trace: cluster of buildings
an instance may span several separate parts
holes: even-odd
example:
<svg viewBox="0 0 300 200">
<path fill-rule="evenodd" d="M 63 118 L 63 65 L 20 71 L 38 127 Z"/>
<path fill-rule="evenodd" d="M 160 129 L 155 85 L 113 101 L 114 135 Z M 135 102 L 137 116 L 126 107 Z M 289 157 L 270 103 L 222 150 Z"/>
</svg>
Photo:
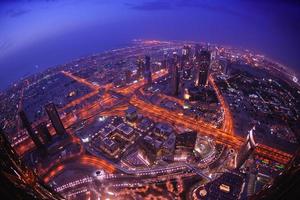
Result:
<svg viewBox="0 0 300 200">
<path fill-rule="evenodd" d="M 109 122 L 99 128 L 96 132 L 89 135 L 89 140 L 87 146 L 88 149 L 90 149 L 97 154 L 101 154 L 104 153 L 107 157 L 111 159 L 116 160 L 122 156 L 122 155 L 127 149 L 131 145 L 132 145 L 140 133 L 132 127 L 126 123 L 123 118 L 117 117 L 113 117 Z"/>
<path fill-rule="evenodd" d="M 78 59 L 34 77 L 29 78 L 24 85 L 16 85 L 0 96 L 1 114 L 0 123 L 8 132 L 14 147 L 29 137 L 37 149 L 24 156 L 24 160 L 34 168 L 51 166 L 54 162 L 80 152 L 82 146 L 90 154 L 111 163 L 123 172 L 127 172 L 128 177 L 137 170 L 136 176 L 168 176 L 170 181 L 174 172 L 167 167 L 173 165 L 176 172 L 180 172 L 194 178 L 197 174 L 212 181 L 204 186 L 199 187 L 192 192 L 196 199 L 237 199 L 244 195 L 242 191 L 253 195 L 283 170 L 285 166 L 275 162 L 258 157 L 255 153 L 257 146 L 254 140 L 292 152 L 297 148 L 297 130 L 299 130 L 299 91 L 294 87 L 270 75 L 258 66 L 265 64 L 272 67 L 263 57 L 228 49 L 196 44 L 169 43 L 155 45 L 130 47 Z M 194 131 L 159 120 L 142 112 L 131 104 L 130 97 L 135 96 L 141 100 L 163 109 L 173 112 L 181 116 L 191 117 L 209 123 L 213 127 L 220 128 L 224 120 L 224 111 L 221 107 L 217 94 L 211 83 L 210 76 L 214 79 L 229 106 L 233 119 L 234 132 L 247 138 L 238 152 L 217 143 L 212 139 Z M 92 84 L 97 90 L 92 96 L 63 110 L 62 114 L 71 113 L 75 114 L 84 104 L 91 105 L 88 109 L 103 108 L 101 111 L 109 112 L 107 107 L 98 100 L 105 95 L 118 100 L 120 107 L 126 107 L 125 116 L 97 117 L 100 109 L 95 109 L 90 117 L 81 121 L 76 119 L 77 124 L 69 129 L 80 139 L 76 145 L 66 130 L 57 109 L 62 108 L 69 103 L 91 92 L 91 88 L 60 73 L 61 70 L 66 70 L 75 76 Z M 74 180 L 68 184 L 57 186 L 57 190 L 69 190 L 73 197 L 88 190 L 74 192 L 70 186 L 90 184 L 94 181 L 90 177 L 79 181 Z M 139 186 L 142 181 L 126 183 L 116 173 L 115 178 L 117 187 Z M 124 87 L 133 85 L 139 81 L 144 82 L 146 87 L 138 87 L 128 94 L 119 93 Z M 169 73 L 159 78 L 155 77 L 160 70 Z M 166 181 L 167 188 L 175 194 L 177 191 Z M 16 114 L 22 126 L 15 125 Z M 7 105 L 4 110 L 2 105 L 6 105 L 9 100 L 13 106 Z M 79 111 L 78 116 L 87 114 Z M 182 186 L 181 180 L 175 180 Z M 104 89 L 100 86 L 109 86 Z M 258 68 L 252 69 L 252 65 Z"/>
</svg>

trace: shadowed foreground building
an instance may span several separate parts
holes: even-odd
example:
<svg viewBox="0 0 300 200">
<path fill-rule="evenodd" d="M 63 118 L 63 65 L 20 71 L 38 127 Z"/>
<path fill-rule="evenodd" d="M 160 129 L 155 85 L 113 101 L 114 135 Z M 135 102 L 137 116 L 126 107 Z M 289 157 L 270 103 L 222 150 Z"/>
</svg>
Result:
<svg viewBox="0 0 300 200">
<path fill-rule="evenodd" d="M 27 132 L 37 148 L 37 149 L 41 149 L 45 147 L 43 145 L 37 134 L 34 133 L 36 132 L 34 132 L 30 122 L 29 121 L 24 111 L 21 111 L 19 114 L 21 120 L 24 127 L 27 131 Z"/>
<path fill-rule="evenodd" d="M 275 179 L 270 187 L 265 188 L 261 191 L 253 196 L 252 196 L 251 200 L 288 200 L 299 199 L 300 195 L 300 189 L 299 191 L 300 185 L 300 149 L 298 149 L 293 158 L 288 165 L 285 171 L 284 171 L 277 177 Z"/>
<path fill-rule="evenodd" d="M 45 109 L 54 128 L 57 134 L 62 135 L 66 133 L 66 131 L 61 120 L 57 110 L 54 103 L 50 103 L 45 106 Z"/>
<path fill-rule="evenodd" d="M 10 200 L 32 200 L 36 199 L 38 200 L 42 199 L 53 200 L 59 200 L 64 198 L 53 190 L 48 186 L 43 183 L 43 181 L 38 178 L 34 172 L 27 168 L 19 158 L 14 149 L 10 146 L 9 142 L 1 129 L 0 132 L 0 165 L 1 167 L 0 176 L 1 185 L 0 189 L 1 199 Z"/>
</svg>

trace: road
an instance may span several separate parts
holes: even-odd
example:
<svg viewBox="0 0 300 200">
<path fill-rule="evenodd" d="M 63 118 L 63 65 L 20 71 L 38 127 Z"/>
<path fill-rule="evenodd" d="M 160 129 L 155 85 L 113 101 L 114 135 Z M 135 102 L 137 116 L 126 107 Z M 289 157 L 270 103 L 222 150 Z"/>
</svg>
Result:
<svg viewBox="0 0 300 200">
<path fill-rule="evenodd" d="M 140 88 L 145 84 L 145 80 L 142 79 L 125 87 L 119 88 L 114 88 L 111 84 L 102 86 L 94 85 L 87 80 L 76 76 L 68 72 L 61 71 L 67 76 L 91 88 L 92 92 L 78 99 L 65 106 L 68 107 L 78 104 L 101 89 L 105 89 L 106 91 L 112 91 L 128 97 L 128 103 L 129 103 L 137 107 L 143 115 L 148 117 L 157 121 L 166 122 L 193 130 L 197 131 L 199 134 L 206 135 L 215 139 L 219 143 L 229 146 L 238 150 L 244 142 L 244 139 L 234 134 L 232 116 L 229 108 L 225 100 L 214 81 L 212 76 L 209 76 L 209 81 L 216 93 L 224 113 L 224 122 L 222 128 L 219 129 L 210 124 L 193 118 L 189 116 L 182 116 L 177 113 L 141 100 L 135 93 Z M 109 107 L 113 110 L 113 106 L 119 101 L 108 92 L 106 92 L 100 100 L 84 106 L 73 113 L 66 115 L 62 120 L 65 127 L 67 127 L 81 120 L 86 119 L 98 113 L 103 109 Z M 260 143 L 256 149 L 256 153 L 262 156 L 276 161 L 280 163 L 285 164 L 291 159 L 291 155 L 274 148 L 269 147 Z M 24 153 L 34 146 L 26 140 L 16 149 L 20 153 Z M 168 70 L 162 70 L 152 74 L 153 80 L 155 80 L 168 74 Z M 122 110 L 119 114 L 123 112 Z M 180 103 L 183 103 L 179 100 Z"/>
</svg>

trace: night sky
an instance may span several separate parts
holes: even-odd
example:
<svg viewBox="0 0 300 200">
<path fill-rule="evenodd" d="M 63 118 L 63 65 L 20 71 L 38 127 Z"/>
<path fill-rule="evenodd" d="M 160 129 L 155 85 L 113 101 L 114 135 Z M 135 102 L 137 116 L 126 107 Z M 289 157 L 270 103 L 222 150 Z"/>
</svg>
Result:
<svg viewBox="0 0 300 200">
<path fill-rule="evenodd" d="M 22 1 L 8 1 L 0 0 L 0 89 L 4 89 L 12 82 L 25 75 L 35 73 L 48 67 L 67 62 L 75 58 L 106 50 L 124 46 L 130 44 L 131 40 L 136 38 L 145 39 L 178 40 L 193 40 L 233 46 L 252 50 L 258 53 L 262 53 L 288 66 L 298 72 L 300 71 L 300 2 L 289 0 L 228 0 L 224 1 L 214 0 L 102 0 L 95 1 L 71 0 L 67 1 L 61 0 L 36 1 L 32 0 Z"/>
</svg>

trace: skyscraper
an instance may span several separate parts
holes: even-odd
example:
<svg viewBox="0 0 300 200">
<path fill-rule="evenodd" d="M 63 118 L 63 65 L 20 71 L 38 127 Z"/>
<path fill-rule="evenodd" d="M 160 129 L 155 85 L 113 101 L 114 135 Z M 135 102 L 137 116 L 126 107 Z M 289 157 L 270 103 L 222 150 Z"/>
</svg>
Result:
<svg viewBox="0 0 300 200">
<path fill-rule="evenodd" d="M 180 70 L 181 72 L 189 61 L 190 56 L 191 52 L 191 50 L 190 46 L 184 46 L 182 50 L 182 53 L 180 66 Z"/>
<path fill-rule="evenodd" d="M 139 58 L 136 63 L 137 63 L 137 78 L 140 79 L 142 77 L 144 69 L 143 70 L 144 65 L 143 60 Z"/>
<path fill-rule="evenodd" d="M 172 95 L 177 96 L 179 92 L 179 82 L 180 80 L 178 66 L 179 68 L 179 56 L 176 54 L 174 54 L 172 59 L 171 66 L 172 71 L 171 72 L 171 91 Z"/>
<path fill-rule="evenodd" d="M 198 86 L 206 86 L 207 84 L 208 75 L 210 66 L 211 56 L 210 52 L 206 50 L 202 50 L 199 54 L 198 59 L 196 56 L 197 61 L 196 72 L 196 76 L 195 85 Z"/>
<path fill-rule="evenodd" d="M 168 55 L 167 51 L 164 51 L 164 53 L 162 63 L 162 67 L 163 69 L 167 69 L 167 59 Z"/>
<path fill-rule="evenodd" d="M 150 66 L 150 58 L 149 56 L 145 56 L 145 63 L 144 76 L 147 82 L 147 85 L 150 86 L 151 86 L 152 82 L 152 78 Z"/>
<path fill-rule="evenodd" d="M 37 130 L 40 135 L 42 135 L 42 136 L 44 139 L 45 144 L 46 142 L 50 142 L 52 138 L 52 137 L 47 127 L 47 123 L 46 122 L 42 122 L 37 126 Z"/>
<path fill-rule="evenodd" d="M 255 129 L 251 129 L 248 134 L 245 142 L 242 146 L 238 154 L 236 161 L 236 168 L 238 169 L 242 166 L 252 153 L 257 145 L 254 140 L 253 131 Z"/>
<path fill-rule="evenodd" d="M 22 123 L 24 127 L 27 131 L 30 137 L 34 143 L 37 148 L 40 149 L 38 148 L 42 148 L 44 147 L 41 141 L 38 136 L 39 135 L 36 135 L 32 128 L 30 123 L 27 117 L 25 112 L 23 111 L 24 110 L 20 111 L 19 115 L 21 119 Z"/>
<path fill-rule="evenodd" d="M 62 122 L 61 121 L 60 117 L 54 104 L 55 103 L 50 103 L 45 106 L 45 109 L 54 128 L 57 134 L 62 135 L 66 133 L 66 131 L 64 127 Z"/>
</svg>

